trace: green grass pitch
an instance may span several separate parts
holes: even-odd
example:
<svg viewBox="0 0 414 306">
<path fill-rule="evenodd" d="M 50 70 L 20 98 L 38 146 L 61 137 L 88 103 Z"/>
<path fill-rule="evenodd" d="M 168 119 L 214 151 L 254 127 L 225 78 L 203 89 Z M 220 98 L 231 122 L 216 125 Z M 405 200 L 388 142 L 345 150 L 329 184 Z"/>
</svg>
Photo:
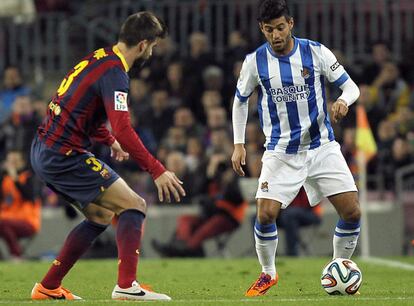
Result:
<svg viewBox="0 0 414 306">
<path fill-rule="evenodd" d="M 162 303 L 172 305 L 312 305 L 414 305 L 414 271 L 384 266 L 355 258 L 363 273 L 363 282 L 360 296 L 328 296 L 321 287 L 319 278 L 321 271 L 328 258 L 279 258 L 277 265 L 280 278 L 279 284 L 271 289 L 265 296 L 257 298 L 245 298 L 243 294 L 245 290 L 258 275 L 259 267 L 256 258 L 236 259 L 218 259 L 199 260 L 141 259 L 138 272 L 140 282 L 151 285 L 154 290 L 170 295 L 174 301 Z M 75 303 L 81 305 L 119 305 L 123 303 L 130 304 L 135 302 L 111 301 L 110 296 L 116 280 L 116 260 L 84 260 L 79 262 L 64 281 L 64 285 L 85 300 L 76 302 L 60 301 L 33 301 L 29 299 L 31 289 L 34 283 L 40 280 L 50 264 L 46 262 L 28 262 L 17 264 L 4 262 L 0 263 L 0 305 L 60 305 L 68 303 Z M 414 266 L 414 257 L 393 258 Z"/>
</svg>

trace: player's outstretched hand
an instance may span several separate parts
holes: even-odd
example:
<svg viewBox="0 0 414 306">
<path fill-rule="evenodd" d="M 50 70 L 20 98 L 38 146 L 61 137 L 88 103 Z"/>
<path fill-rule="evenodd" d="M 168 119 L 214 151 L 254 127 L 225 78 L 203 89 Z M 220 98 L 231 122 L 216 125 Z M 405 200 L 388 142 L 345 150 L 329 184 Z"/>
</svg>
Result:
<svg viewBox="0 0 414 306">
<path fill-rule="evenodd" d="M 235 144 L 234 147 L 234 151 L 232 157 L 232 166 L 235 172 L 240 176 L 245 176 L 244 170 L 241 168 L 247 163 L 245 162 L 246 158 L 246 151 L 244 147 L 244 144 Z"/>
<path fill-rule="evenodd" d="M 347 104 L 344 100 L 338 99 L 334 104 L 333 102 L 332 108 L 333 120 L 335 123 L 342 119 L 344 117 L 345 117 L 348 112 L 348 108 Z"/>
<path fill-rule="evenodd" d="M 180 180 L 178 178 L 172 171 L 166 171 L 161 175 L 154 181 L 158 191 L 159 201 L 163 202 L 165 198 L 168 203 L 172 202 L 171 201 L 171 192 L 178 203 L 181 200 L 180 195 L 185 197 L 185 191 L 181 185 L 184 183 Z"/>
<path fill-rule="evenodd" d="M 117 161 L 121 161 L 129 159 L 129 153 L 125 152 L 121 147 L 119 143 L 115 140 L 115 141 L 111 146 L 111 157 L 117 160 Z"/>
</svg>

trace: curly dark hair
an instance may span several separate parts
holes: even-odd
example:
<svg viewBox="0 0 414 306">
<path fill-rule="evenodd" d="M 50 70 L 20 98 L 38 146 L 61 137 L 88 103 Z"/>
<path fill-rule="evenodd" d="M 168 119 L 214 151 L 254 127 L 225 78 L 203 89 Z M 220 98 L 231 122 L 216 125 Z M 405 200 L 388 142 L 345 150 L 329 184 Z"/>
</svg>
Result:
<svg viewBox="0 0 414 306">
<path fill-rule="evenodd" d="M 268 22 L 271 20 L 285 16 L 286 19 L 289 20 L 291 16 L 287 5 L 285 0 L 262 0 L 259 5 L 258 12 L 258 16 L 257 20 L 260 22 Z"/>
</svg>

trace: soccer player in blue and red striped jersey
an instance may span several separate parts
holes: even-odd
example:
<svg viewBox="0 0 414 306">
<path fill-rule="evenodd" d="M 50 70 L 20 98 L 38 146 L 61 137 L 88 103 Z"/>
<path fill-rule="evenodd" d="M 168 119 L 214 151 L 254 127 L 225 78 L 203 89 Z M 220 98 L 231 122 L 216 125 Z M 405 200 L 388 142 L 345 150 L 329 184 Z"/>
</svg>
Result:
<svg viewBox="0 0 414 306">
<path fill-rule="evenodd" d="M 118 216 L 116 236 L 118 251 L 118 282 L 112 293 L 112 299 L 157 300 L 171 300 L 168 296 L 143 289 L 136 280 L 136 273 L 143 222 L 146 211 L 146 202 L 130 188 L 122 178 L 106 164 L 95 157 L 88 149 L 94 140 L 111 147 L 113 157 L 120 161 L 132 157 L 141 167 L 152 175 L 161 201 L 171 201 L 172 194 L 177 202 L 185 193 L 178 178 L 149 153 L 131 126 L 128 108 L 129 79 L 127 72 L 135 61 L 145 61 L 151 56 L 153 47 L 165 36 L 167 31 L 163 21 L 150 12 L 141 12 L 129 16 L 122 26 L 117 45 L 97 50 L 80 61 L 65 77 L 49 105 L 47 116 L 32 143 L 31 160 L 34 171 L 52 189 L 62 195 L 85 215 L 86 219 L 71 231 L 62 249 L 46 275 L 41 282 L 36 284 L 32 291 L 32 299 L 81 299 L 60 285 L 62 280 L 76 262 L 111 222 L 114 215 Z M 113 131 L 111 132 L 105 127 L 108 120 Z"/>
</svg>

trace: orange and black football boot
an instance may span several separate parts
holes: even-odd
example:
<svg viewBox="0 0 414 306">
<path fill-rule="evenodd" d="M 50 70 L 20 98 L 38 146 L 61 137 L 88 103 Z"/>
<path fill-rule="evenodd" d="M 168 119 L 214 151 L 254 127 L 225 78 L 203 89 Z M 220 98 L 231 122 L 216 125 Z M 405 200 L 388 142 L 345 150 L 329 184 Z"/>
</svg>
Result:
<svg viewBox="0 0 414 306">
<path fill-rule="evenodd" d="M 32 290 L 31 294 L 31 298 L 34 300 L 81 300 L 82 298 L 73 294 L 68 290 L 60 286 L 58 288 L 54 289 L 48 289 L 44 287 L 41 283 L 36 283 Z"/>
<path fill-rule="evenodd" d="M 262 272 L 257 280 L 251 285 L 247 291 L 246 290 L 245 296 L 250 297 L 258 296 L 263 295 L 273 286 L 277 284 L 278 280 L 278 274 L 276 274 L 276 278 L 272 279 L 270 275 Z"/>
</svg>

